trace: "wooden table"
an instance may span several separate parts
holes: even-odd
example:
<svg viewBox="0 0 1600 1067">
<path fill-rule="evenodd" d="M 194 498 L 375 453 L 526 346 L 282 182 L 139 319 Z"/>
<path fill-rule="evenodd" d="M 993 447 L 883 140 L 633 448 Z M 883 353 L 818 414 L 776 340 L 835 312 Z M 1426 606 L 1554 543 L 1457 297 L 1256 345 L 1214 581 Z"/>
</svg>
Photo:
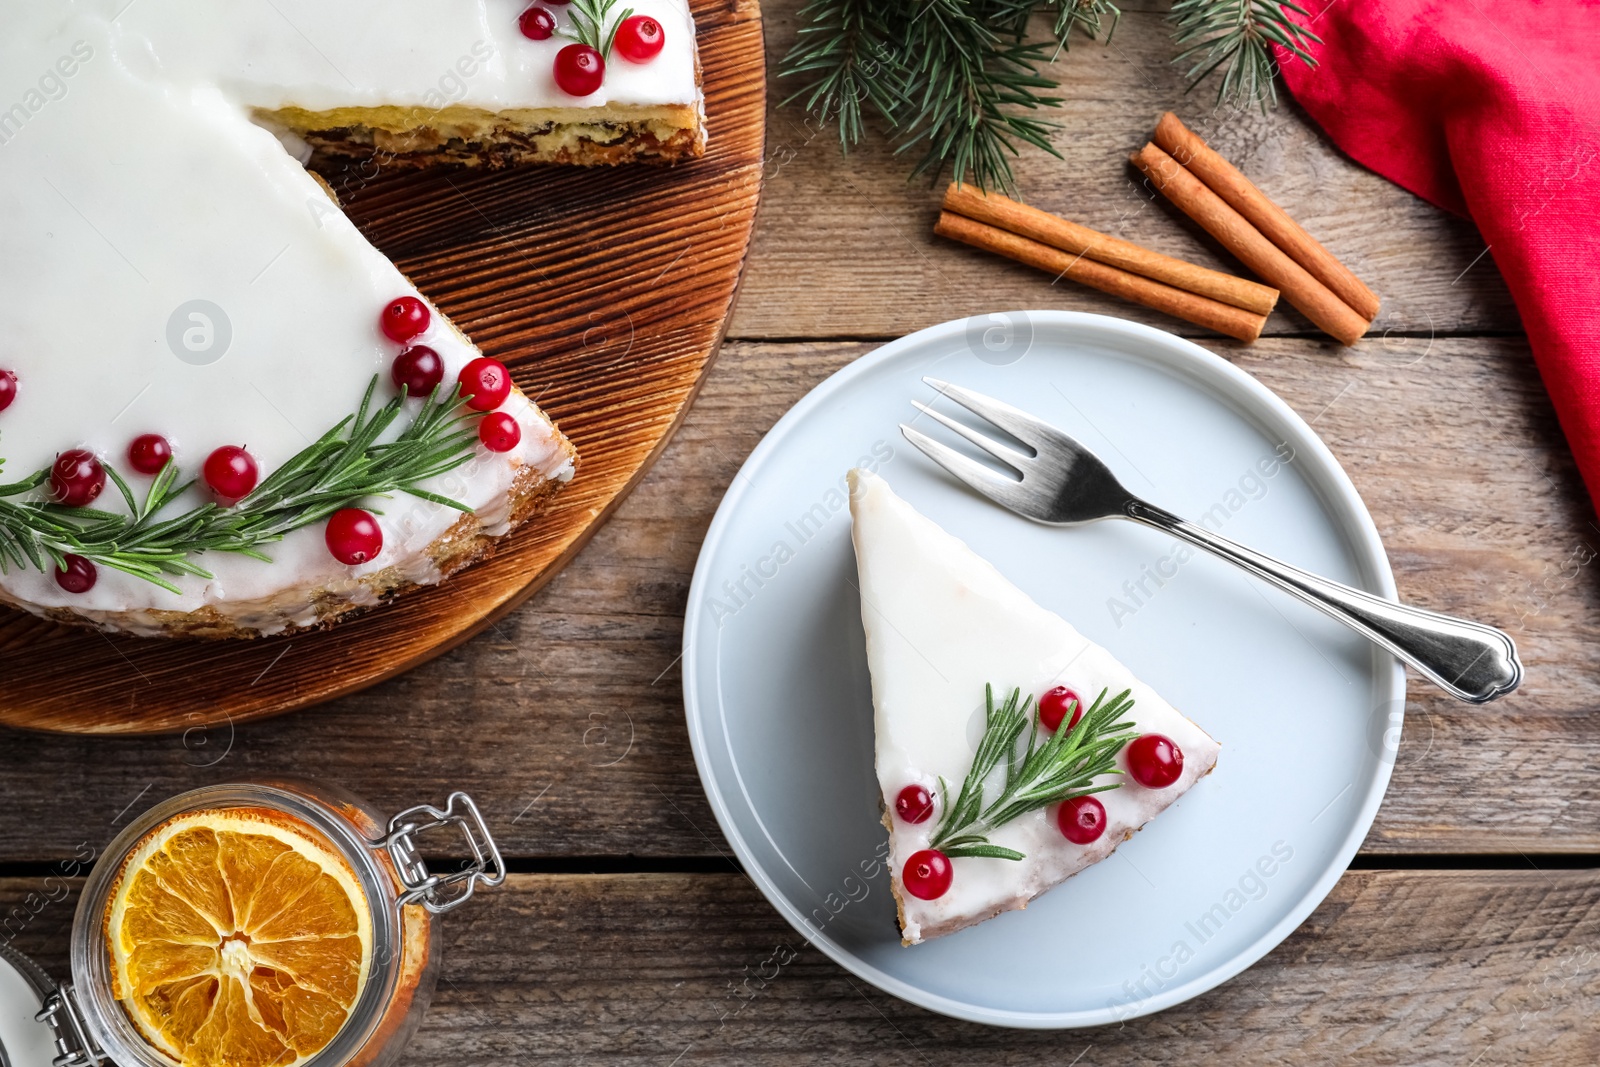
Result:
<svg viewBox="0 0 1600 1067">
<path fill-rule="evenodd" d="M 895 1001 L 835 967 L 779 918 L 730 860 L 694 773 L 683 718 L 678 657 L 687 586 L 704 529 L 738 466 L 771 424 L 814 384 L 882 341 L 964 313 L 1031 306 L 1104 311 L 1198 336 L 1198 331 L 931 237 L 934 195 L 881 147 L 839 158 L 833 135 L 773 106 L 761 223 L 728 342 L 685 426 L 649 476 L 580 556 L 539 596 L 483 636 L 410 674 L 333 705 L 254 726 L 145 739 L 93 740 L 0 733 L 0 908 L 6 940 L 63 974 L 72 904 L 46 889 L 60 863 L 107 842 L 130 812 L 184 788 L 243 775 L 295 773 L 331 779 L 392 808 L 468 789 L 489 812 L 515 872 L 508 886 L 448 918 L 445 977 L 406 1063 L 885 1063 L 1600 1063 L 1600 737 L 1600 581 L 1600 534 L 1538 378 L 1515 310 L 1477 232 L 1341 158 L 1290 104 L 1271 114 L 1211 115 L 1206 91 L 1185 98 L 1159 12 L 1128 12 L 1109 47 L 1079 43 L 1063 61 L 1062 162 L 1030 151 L 1018 172 L 1029 200 L 1156 249 L 1235 270 L 1191 224 L 1138 191 L 1124 158 L 1172 106 L 1374 286 L 1385 307 L 1368 340 L 1340 350 L 1291 311 L 1278 313 L 1251 348 L 1207 336 L 1202 342 L 1260 378 L 1310 421 L 1347 468 L 1377 521 L 1407 600 L 1498 622 L 1515 633 L 1529 672 L 1521 691 L 1488 709 L 1466 708 L 1415 681 L 1392 787 L 1355 867 L 1297 933 L 1245 974 L 1186 1005 L 1115 1028 L 1059 1033 L 1010 1032 L 956 1022 Z M 772 60 L 794 39 L 796 0 L 774 0 L 766 14 Z M 278 669 L 293 670 L 292 641 Z"/>
</svg>

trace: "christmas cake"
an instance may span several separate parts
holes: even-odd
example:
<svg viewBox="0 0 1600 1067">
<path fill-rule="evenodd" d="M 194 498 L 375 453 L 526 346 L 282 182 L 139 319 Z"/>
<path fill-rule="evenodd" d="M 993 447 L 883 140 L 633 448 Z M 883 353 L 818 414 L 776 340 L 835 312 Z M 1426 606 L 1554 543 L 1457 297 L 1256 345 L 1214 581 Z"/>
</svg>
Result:
<svg viewBox="0 0 1600 1067">
<path fill-rule="evenodd" d="M 903 940 L 908 945 L 960 930 L 1008 910 L 1023 908 L 1031 899 L 1103 858 L 1212 771 L 1220 746 L 1123 666 L 1057 615 L 1039 606 L 970 548 L 916 511 L 877 476 L 858 469 L 850 474 L 853 533 L 875 715 L 876 765 L 890 838 L 890 867 Z"/>
<path fill-rule="evenodd" d="M 705 143 L 693 26 L 684 0 L 641 0 L 631 9 L 591 0 L 562 4 L 396 0 L 376 7 L 338 0 L 0 0 L 0 226 L 9 321 L 0 354 L 0 600 L 60 620 L 143 634 L 246 638 L 323 625 L 415 586 L 434 583 L 484 555 L 573 476 L 575 451 L 545 415 L 366 240 L 303 164 L 313 152 L 363 154 L 377 167 L 451 161 L 473 163 L 670 161 L 699 155 Z"/>
</svg>

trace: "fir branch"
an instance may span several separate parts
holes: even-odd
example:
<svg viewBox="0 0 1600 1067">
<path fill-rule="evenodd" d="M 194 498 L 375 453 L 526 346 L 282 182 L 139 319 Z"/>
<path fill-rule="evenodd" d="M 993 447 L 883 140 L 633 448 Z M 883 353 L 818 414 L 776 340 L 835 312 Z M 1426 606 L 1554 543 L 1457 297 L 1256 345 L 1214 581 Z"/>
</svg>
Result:
<svg viewBox="0 0 1600 1067">
<path fill-rule="evenodd" d="M 1109 41 L 1122 16 L 1114 0 L 809 0 L 799 13 L 802 24 L 797 41 L 779 65 L 780 77 L 800 78 L 800 85 L 782 103 L 799 103 L 820 124 L 836 124 L 842 149 L 847 152 L 863 140 L 871 124 L 882 124 L 899 152 L 921 151 L 912 172 L 937 180 L 948 168 L 955 180 L 1013 191 L 1012 160 L 1028 145 L 1058 156 L 1049 138 L 1056 125 L 1040 114 L 1062 102 L 1044 68 L 1068 49 L 1074 35 Z M 1263 109 L 1276 102 L 1274 42 L 1313 66 L 1305 45 L 1320 39 L 1290 19 L 1290 13 L 1306 14 L 1294 0 L 1176 0 L 1171 13 L 1192 86 L 1221 68 L 1220 100 L 1259 101 Z M 1036 14 L 1052 19 L 1047 41 L 1030 34 L 1029 21 Z M 600 0 L 575 0 L 575 7 Z"/>
<path fill-rule="evenodd" d="M 841 145 L 846 151 L 860 141 L 874 118 L 888 128 L 900 151 L 922 152 L 912 174 L 928 174 L 935 182 L 948 167 L 956 180 L 1012 190 L 1011 160 L 1027 144 L 1056 155 L 1048 137 L 1054 125 L 1033 113 L 1061 103 L 1051 92 L 1058 87 L 1042 70 L 1067 44 L 1074 30 L 1092 37 L 1098 33 L 1102 14 L 1117 10 L 1108 0 L 811 0 L 800 12 L 805 25 L 780 67 L 780 76 L 802 78 L 802 86 L 784 102 L 799 101 L 819 122 L 838 124 Z M 1055 13 L 1055 30 L 1049 40 L 1030 39 L 1027 21 L 1036 10 Z"/>
<path fill-rule="evenodd" d="M 461 410 L 459 386 L 433 391 L 412 422 L 391 441 L 380 440 L 401 414 L 404 393 L 371 411 L 378 378 L 374 375 L 358 409 L 267 477 L 253 492 L 229 508 L 210 502 L 164 520 L 159 514 L 194 483 L 179 484 L 179 467 L 171 460 L 156 477 L 141 502 L 109 463 L 104 469 L 127 506 L 128 514 L 22 499 L 48 482 L 48 469 L 0 489 L 0 569 L 63 567 L 68 554 L 139 577 L 176 593 L 180 590 L 163 576 L 213 577 L 191 557 L 205 551 L 230 552 L 270 562 L 261 549 L 294 530 L 317 523 L 366 497 L 400 492 L 465 512 L 466 505 L 421 488 L 419 483 L 457 468 L 472 456 L 476 437 L 474 412 Z"/>
<path fill-rule="evenodd" d="M 782 76 L 807 75 L 810 81 L 783 101 L 784 106 L 803 98 L 804 109 L 824 124 L 837 122 L 842 150 L 847 153 L 864 136 L 863 101 L 892 126 L 899 106 L 903 103 L 903 72 L 897 60 L 898 48 L 881 0 L 811 0 L 798 13 L 803 24 L 794 46 L 783 61 Z"/>
<path fill-rule="evenodd" d="M 605 61 L 609 61 L 614 40 L 621 23 L 633 15 L 634 8 L 626 8 L 613 19 L 610 13 L 618 0 L 571 0 L 570 8 L 571 30 L 560 31 L 561 35 L 595 49 Z"/>
<path fill-rule="evenodd" d="M 1270 46 L 1277 43 L 1311 67 L 1318 65 L 1304 46 L 1322 39 L 1290 19 L 1290 13 L 1308 15 L 1307 10 L 1290 0 L 1176 0 L 1169 15 L 1175 25 L 1175 40 L 1184 47 L 1173 61 L 1181 64 L 1193 61 L 1188 74 L 1191 89 L 1219 68 L 1223 71 L 1216 100 L 1237 105 L 1259 104 L 1263 112 L 1277 103 L 1275 77 L 1278 67 Z"/>
<path fill-rule="evenodd" d="M 945 783 L 940 781 L 943 816 L 929 843 L 949 857 L 1025 858 L 1022 853 L 990 843 L 987 834 L 1026 813 L 1076 797 L 1117 788 L 1119 783 L 1093 784 L 1098 776 L 1117 773 L 1115 761 L 1135 724 L 1122 717 L 1134 706 L 1128 690 L 1108 699 L 1104 689 L 1075 726 L 1060 728 L 1042 744 L 1038 743 L 1042 726 L 1031 696 L 1024 705 L 1016 688 L 1001 706 L 995 706 L 992 686 L 986 686 L 986 728 L 956 801 L 951 805 Z M 985 782 L 1004 760 L 1004 782 L 996 799 L 984 805 Z M 1016 744 L 1026 731 L 1027 743 L 1019 758 Z M 1071 722 L 1071 707 L 1062 723 Z"/>
<path fill-rule="evenodd" d="M 1057 106 L 1062 99 L 1046 94 L 1058 84 L 1038 72 L 1052 57 L 1048 43 L 1025 41 L 1020 26 L 1007 26 L 1005 16 L 1016 9 L 994 3 L 974 5 L 965 0 L 923 0 L 905 49 L 911 58 L 906 81 L 913 87 L 897 154 L 922 144 L 924 151 L 911 176 L 927 174 L 935 183 L 948 165 L 954 179 L 1014 192 L 1010 160 L 1019 154 L 1019 144 L 1030 144 L 1060 158 L 1047 136 L 1055 124 L 1021 112 Z M 974 13 L 985 9 L 999 24 L 998 30 Z"/>
</svg>

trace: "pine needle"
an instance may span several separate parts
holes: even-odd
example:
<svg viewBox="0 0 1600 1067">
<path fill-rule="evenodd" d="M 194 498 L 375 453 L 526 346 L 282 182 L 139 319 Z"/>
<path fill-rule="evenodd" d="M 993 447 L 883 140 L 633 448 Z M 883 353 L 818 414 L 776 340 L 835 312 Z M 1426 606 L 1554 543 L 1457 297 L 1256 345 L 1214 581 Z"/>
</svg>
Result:
<svg viewBox="0 0 1600 1067">
<path fill-rule="evenodd" d="M 1320 43 L 1321 38 L 1291 20 L 1290 12 L 1306 16 L 1308 12 L 1291 0 L 1176 0 L 1171 10 L 1176 42 L 1185 46 L 1173 61 L 1192 64 L 1188 73 L 1191 90 L 1212 73 L 1221 70 L 1217 103 L 1241 106 L 1257 103 L 1263 112 L 1277 103 L 1275 79 L 1278 67 L 1270 45 L 1279 44 L 1309 66 L 1317 65 L 1304 46 L 1309 43 Z"/>
</svg>

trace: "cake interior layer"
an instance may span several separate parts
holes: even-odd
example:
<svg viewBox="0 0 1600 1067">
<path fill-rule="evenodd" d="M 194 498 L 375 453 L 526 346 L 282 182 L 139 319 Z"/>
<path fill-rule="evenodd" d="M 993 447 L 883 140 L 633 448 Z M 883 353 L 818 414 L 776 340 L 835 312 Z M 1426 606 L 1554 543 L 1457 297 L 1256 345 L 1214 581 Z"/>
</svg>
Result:
<svg viewBox="0 0 1600 1067">
<path fill-rule="evenodd" d="M 438 110 L 403 106 L 349 107 L 320 111 L 292 108 L 256 111 L 257 118 L 267 125 L 285 128 L 324 154 L 418 163 L 448 162 L 495 166 L 532 162 L 572 164 L 611 164 L 637 161 L 673 162 L 702 156 L 706 136 L 700 110 L 691 104 L 614 105 L 598 108 L 545 108 L 493 111 L 457 105 Z"/>
</svg>

